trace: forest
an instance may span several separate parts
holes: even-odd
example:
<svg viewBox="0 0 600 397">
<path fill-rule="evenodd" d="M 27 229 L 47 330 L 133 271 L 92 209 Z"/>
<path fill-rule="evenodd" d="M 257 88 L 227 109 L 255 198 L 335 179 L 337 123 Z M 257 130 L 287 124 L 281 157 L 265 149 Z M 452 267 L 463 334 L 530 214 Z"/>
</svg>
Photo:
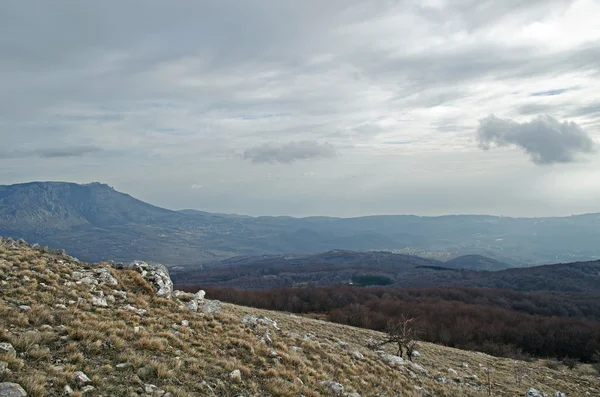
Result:
<svg viewBox="0 0 600 397">
<path fill-rule="evenodd" d="M 329 287 L 285 288 L 259 291 L 239 290 L 227 287 L 188 287 L 183 288 L 194 292 L 200 288 L 205 289 L 211 298 L 240 305 L 302 314 L 320 318 L 333 322 L 383 331 L 389 322 L 404 316 L 415 318 L 414 326 L 420 340 L 462 349 L 479 351 L 494 355 L 523 359 L 538 357 L 578 360 L 585 362 L 593 361 L 596 352 L 600 350 L 600 293 L 572 293 L 524 292 L 483 288 L 455 288 L 439 287 L 412 289 L 395 289 L 380 287 L 333 286 Z"/>
</svg>

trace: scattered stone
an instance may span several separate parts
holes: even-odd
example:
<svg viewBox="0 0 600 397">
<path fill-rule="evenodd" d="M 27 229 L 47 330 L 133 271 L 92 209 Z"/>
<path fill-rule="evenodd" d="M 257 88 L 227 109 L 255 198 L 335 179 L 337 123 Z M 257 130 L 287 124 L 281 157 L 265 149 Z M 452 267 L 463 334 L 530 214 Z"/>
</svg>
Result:
<svg viewBox="0 0 600 397">
<path fill-rule="evenodd" d="M 361 397 L 361 395 L 360 394 L 355 392 L 350 392 L 352 393 L 343 393 L 344 397 Z"/>
<path fill-rule="evenodd" d="M 167 268 L 163 265 L 159 264 L 153 264 L 151 265 L 142 261 L 133 261 L 128 267 L 140 273 L 152 286 L 157 296 L 160 297 L 170 298 L 173 291 L 173 284 Z"/>
<path fill-rule="evenodd" d="M 0 373 L 7 372 L 9 371 L 8 367 L 8 363 L 4 361 L 0 361 Z"/>
<path fill-rule="evenodd" d="M 105 298 L 93 296 L 92 299 L 92 305 L 99 307 L 108 307 L 108 304 Z"/>
<path fill-rule="evenodd" d="M 197 312 L 198 308 L 198 302 L 195 300 L 191 300 L 187 303 L 187 307 L 190 311 L 194 312 Z"/>
<path fill-rule="evenodd" d="M 98 279 L 102 282 L 109 285 L 117 286 L 119 284 L 118 283 L 117 279 L 113 277 L 110 273 L 109 269 L 105 268 L 97 268 L 93 270 L 97 275 Z"/>
<path fill-rule="evenodd" d="M 75 382 L 80 385 L 83 385 L 91 382 L 91 380 L 85 373 L 81 371 L 77 371 L 76 373 L 75 371 Z"/>
<path fill-rule="evenodd" d="M 73 394 L 73 390 L 69 385 L 65 385 L 63 389 L 63 394 L 65 395 L 69 395 Z"/>
<path fill-rule="evenodd" d="M 90 393 L 91 392 L 95 390 L 95 387 L 90 385 L 87 385 L 81 389 L 81 393 L 84 394 Z"/>
<path fill-rule="evenodd" d="M 0 343 L 0 355 L 7 355 L 12 358 L 16 358 L 16 351 L 13 346 L 9 343 Z"/>
<path fill-rule="evenodd" d="M 22 305 L 18 306 L 19 310 L 23 312 L 27 312 L 31 310 L 31 307 L 27 305 Z"/>
<path fill-rule="evenodd" d="M 530 388 L 527 392 L 525 396 L 528 397 L 545 397 L 547 396 L 543 393 L 534 388 Z"/>
<path fill-rule="evenodd" d="M 455 370 L 451 368 L 448 368 L 447 371 L 452 375 L 456 377 L 458 376 L 458 372 Z"/>
<path fill-rule="evenodd" d="M 273 343 L 272 339 L 271 338 L 269 330 L 266 330 L 262 338 L 261 337 L 261 342 L 269 345 Z"/>
<path fill-rule="evenodd" d="M 434 380 L 440 383 L 445 384 L 449 382 L 449 380 L 445 377 L 441 376 L 437 376 Z"/>
<path fill-rule="evenodd" d="M 118 369 L 124 369 L 129 367 L 131 365 L 128 363 L 120 363 L 115 366 Z"/>
<path fill-rule="evenodd" d="M 181 322 L 181 326 L 185 327 L 189 327 L 189 321 L 187 320 L 182 320 Z"/>
<path fill-rule="evenodd" d="M 66 310 L 67 308 L 67 306 L 63 304 L 57 304 L 56 303 L 55 308 L 62 310 Z M 70 302 L 76 303 L 73 301 L 69 301 L 70 305 L 71 304 Z"/>
<path fill-rule="evenodd" d="M 0 385 L 0 397 L 21 397 L 28 396 L 26 392 L 19 384 L 15 383 L 6 382 L 2 382 Z"/>
<path fill-rule="evenodd" d="M 217 300 L 207 300 L 200 305 L 199 303 L 198 309 L 207 314 L 215 314 L 220 313 L 222 309 L 221 304 L 221 302 Z"/>
<path fill-rule="evenodd" d="M 176 298 L 176 299 L 191 300 L 195 298 L 195 296 L 194 294 L 178 290 L 174 290 L 172 294 L 172 296 Z"/>
<path fill-rule="evenodd" d="M 241 374 L 240 370 L 236 369 L 229 374 L 230 379 L 233 381 L 237 382 L 241 382 L 242 380 Z"/>
<path fill-rule="evenodd" d="M 404 365 L 405 361 L 402 357 L 385 353 L 384 352 L 380 352 L 380 357 L 387 361 L 390 365 L 394 366 L 399 365 Z"/>
<path fill-rule="evenodd" d="M 90 274 L 90 275 L 84 277 L 80 279 L 75 283 L 77 284 L 96 285 L 98 284 L 98 280 L 96 279 Z"/>
<path fill-rule="evenodd" d="M 419 393 L 423 396 L 429 396 L 430 394 L 427 390 L 420 386 L 416 385 L 414 385 L 413 388 Z"/>
<path fill-rule="evenodd" d="M 275 329 L 279 330 L 279 326 L 278 328 L 276 321 L 273 320 L 268 317 L 264 316 L 261 316 L 247 315 L 243 317 L 242 322 L 245 325 L 254 327 L 258 325 L 262 325 L 274 328 Z"/>
<path fill-rule="evenodd" d="M 357 350 L 356 350 L 351 353 L 354 358 L 359 360 L 363 360 L 365 358 L 363 354 Z"/>
<path fill-rule="evenodd" d="M 567 395 L 561 392 L 558 392 L 558 391 L 554 393 L 553 397 L 567 397 Z"/>
<path fill-rule="evenodd" d="M 349 350 L 350 347 L 348 343 L 344 341 L 338 339 L 336 342 L 336 345 L 344 350 Z"/>
<path fill-rule="evenodd" d="M 408 364 L 409 371 L 410 370 L 419 374 L 423 376 L 429 376 L 429 374 L 427 370 L 421 365 L 416 363 L 404 361 Z"/>
<path fill-rule="evenodd" d="M 412 354 L 412 358 L 421 358 L 421 353 L 419 351 L 415 350 L 413 350 Z"/>
<path fill-rule="evenodd" d="M 462 362 L 461 365 L 462 368 L 469 368 L 469 367 L 468 363 L 464 362 Z"/>
<path fill-rule="evenodd" d="M 195 294 L 194 295 L 194 299 L 199 300 L 204 300 L 206 293 L 204 290 L 200 290 Z"/>
<path fill-rule="evenodd" d="M 147 310 L 139 308 L 137 308 L 131 305 L 127 305 L 123 307 L 126 310 L 131 311 L 141 316 L 142 315 L 144 315 L 147 311 Z"/>
<path fill-rule="evenodd" d="M 339 394 L 343 393 L 344 389 L 344 386 L 340 383 L 329 380 L 327 381 L 322 381 L 321 384 L 325 386 L 335 393 Z"/>
<path fill-rule="evenodd" d="M 296 346 L 292 346 L 291 349 L 296 352 L 301 352 L 303 349 L 300 347 Z"/>
</svg>

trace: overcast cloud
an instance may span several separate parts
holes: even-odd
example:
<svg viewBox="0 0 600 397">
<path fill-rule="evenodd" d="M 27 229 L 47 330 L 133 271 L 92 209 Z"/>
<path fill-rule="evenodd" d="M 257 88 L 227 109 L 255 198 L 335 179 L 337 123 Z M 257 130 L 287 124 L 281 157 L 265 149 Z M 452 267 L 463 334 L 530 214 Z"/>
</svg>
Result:
<svg viewBox="0 0 600 397">
<path fill-rule="evenodd" d="M 575 161 L 578 154 L 594 153 L 594 141 L 581 127 L 574 122 L 561 122 L 548 115 L 540 116 L 528 122 L 520 123 L 510 120 L 501 119 L 493 115 L 480 120 L 477 136 L 481 149 L 488 150 L 492 145 L 503 146 L 509 146 L 513 145 L 522 148 L 531 158 L 534 163 L 539 164 L 567 163 Z"/>
<path fill-rule="evenodd" d="M 248 149 L 244 153 L 244 158 L 254 163 L 291 163 L 296 161 L 305 160 L 334 157 L 336 154 L 335 148 L 329 143 L 322 143 L 311 141 L 304 141 L 300 142 L 293 142 L 282 144 L 272 143 L 268 143 Z"/>
<path fill-rule="evenodd" d="M 600 211 L 600 184 L 600 158 L 593 149 L 600 141 L 600 109 L 597 99 L 600 88 L 600 4 L 597 0 L 491 1 L 486 0 L 320 1 L 146 0 L 143 8 L 134 0 L 36 2 L 35 6 L 19 0 L 0 1 L 0 184 L 37 180 L 100 181 L 159 206 L 261 215 L 361 215 L 375 213 L 549 215 Z"/>
</svg>

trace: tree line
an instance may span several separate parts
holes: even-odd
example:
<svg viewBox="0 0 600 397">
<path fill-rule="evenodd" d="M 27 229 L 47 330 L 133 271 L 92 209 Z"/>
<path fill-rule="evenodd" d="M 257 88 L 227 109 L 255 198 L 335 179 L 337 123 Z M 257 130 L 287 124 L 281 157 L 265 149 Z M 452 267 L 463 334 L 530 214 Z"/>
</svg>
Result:
<svg viewBox="0 0 600 397">
<path fill-rule="evenodd" d="M 266 309 L 316 315 L 333 322 L 381 331 L 391 322 L 408 315 L 415 320 L 413 325 L 421 340 L 463 349 L 481 351 L 492 355 L 525 358 L 529 356 L 559 358 L 570 358 L 588 362 L 593 360 L 595 352 L 600 350 L 600 300 L 598 295 L 591 294 L 527 293 L 503 290 L 474 288 L 448 288 L 394 289 L 377 287 L 367 288 L 344 286 L 328 287 L 287 288 L 259 291 L 238 290 L 225 287 L 210 287 L 204 288 L 212 298 L 236 304 Z M 196 291 L 199 287 L 186 287 L 191 291 Z"/>
</svg>

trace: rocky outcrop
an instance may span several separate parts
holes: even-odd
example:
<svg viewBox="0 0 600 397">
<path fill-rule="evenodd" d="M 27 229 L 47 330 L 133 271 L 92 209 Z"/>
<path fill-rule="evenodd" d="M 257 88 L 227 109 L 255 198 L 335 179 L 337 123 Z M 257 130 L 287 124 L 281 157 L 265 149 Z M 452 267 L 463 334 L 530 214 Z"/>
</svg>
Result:
<svg viewBox="0 0 600 397">
<path fill-rule="evenodd" d="M 168 269 L 164 265 L 158 264 L 149 264 L 143 261 L 134 261 L 127 267 L 140 273 L 144 279 L 146 279 L 154 289 L 156 296 L 161 297 L 170 298 L 173 292 L 173 283 L 169 275 Z"/>
</svg>

